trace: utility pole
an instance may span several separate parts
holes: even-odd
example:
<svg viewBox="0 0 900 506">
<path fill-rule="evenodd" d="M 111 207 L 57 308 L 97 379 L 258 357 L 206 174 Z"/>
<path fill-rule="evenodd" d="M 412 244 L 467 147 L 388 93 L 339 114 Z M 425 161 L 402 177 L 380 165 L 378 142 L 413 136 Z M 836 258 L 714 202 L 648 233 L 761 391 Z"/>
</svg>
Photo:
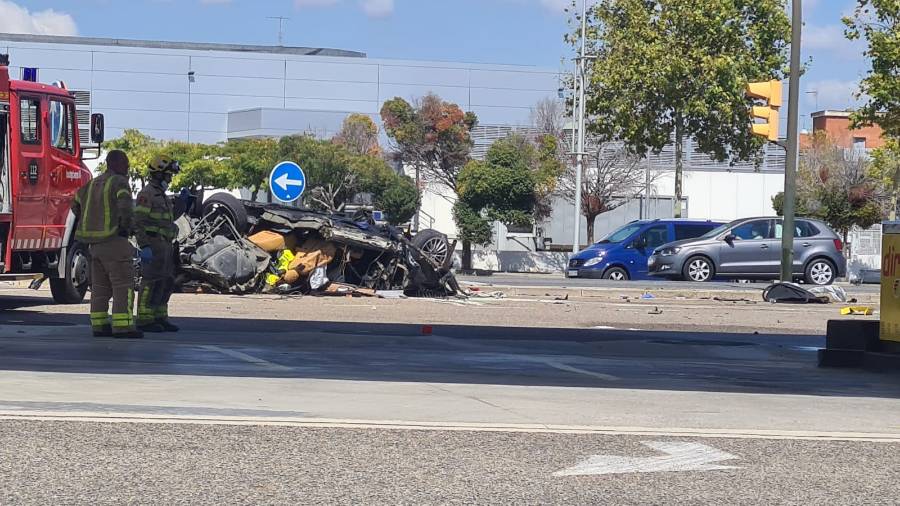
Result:
<svg viewBox="0 0 900 506">
<path fill-rule="evenodd" d="M 586 47 L 586 34 L 587 0 L 582 0 L 581 29 L 581 43 L 580 54 L 578 58 L 577 87 L 577 126 L 578 130 L 576 160 L 575 205 L 574 224 L 573 254 L 580 250 L 580 221 L 582 202 L 582 183 L 584 159 L 585 127 Z"/>
<path fill-rule="evenodd" d="M 797 171 L 799 156 L 799 108 L 802 23 L 802 0 L 792 0 L 792 20 L 791 59 L 789 93 L 786 157 L 783 214 L 782 247 L 781 281 L 786 282 L 793 282 L 793 250 L 795 226 Z"/>
<path fill-rule="evenodd" d="M 291 18 L 280 16 L 272 16 L 266 18 L 268 19 L 277 20 L 279 28 L 278 29 L 278 46 L 283 46 L 283 30 L 284 22 L 290 20 Z"/>
</svg>

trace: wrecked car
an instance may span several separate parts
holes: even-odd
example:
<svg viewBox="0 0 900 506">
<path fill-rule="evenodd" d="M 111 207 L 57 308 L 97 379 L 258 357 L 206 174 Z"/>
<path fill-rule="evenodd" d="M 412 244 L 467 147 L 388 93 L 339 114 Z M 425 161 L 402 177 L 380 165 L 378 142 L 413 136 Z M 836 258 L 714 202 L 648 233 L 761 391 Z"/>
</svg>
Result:
<svg viewBox="0 0 900 506">
<path fill-rule="evenodd" d="M 181 286 L 233 294 L 264 293 L 304 293 L 351 295 L 376 295 L 380 292 L 402 292 L 405 296 L 443 297 L 455 295 L 461 291 L 451 268 L 454 246 L 443 233 L 433 230 L 423 230 L 413 236 L 396 227 L 375 222 L 370 212 L 359 212 L 351 216 L 338 213 L 333 214 L 275 204 L 266 204 L 239 200 L 229 194 L 219 192 L 205 200 L 198 218 L 185 214 L 179 220 L 180 263 L 178 281 Z"/>
</svg>

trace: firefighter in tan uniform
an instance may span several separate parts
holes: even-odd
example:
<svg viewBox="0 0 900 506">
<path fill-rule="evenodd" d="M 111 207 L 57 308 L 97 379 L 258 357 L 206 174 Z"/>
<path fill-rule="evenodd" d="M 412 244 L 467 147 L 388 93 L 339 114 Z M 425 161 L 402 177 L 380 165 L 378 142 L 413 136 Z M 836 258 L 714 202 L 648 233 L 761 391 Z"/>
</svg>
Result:
<svg viewBox="0 0 900 506">
<path fill-rule="evenodd" d="M 77 220 L 75 239 L 89 245 L 91 260 L 91 291 L 90 316 L 94 337 L 140 338 L 144 335 L 135 329 L 133 317 L 134 277 L 134 248 L 128 239 L 133 225 L 133 201 L 128 177 L 129 161 L 125 153 L 119 150 L 109 151 L 106 159 L 107 169 L 103 174 L 93 179 L 78 191 L 72 204 L 72 210 Z M 108 313 L 110 297 L 113 301 L 111 318 Z"/>
<path fill-rule="evenodd" d="M 138 195 L 135 210 L 135 232 L 142 260 L 142 280 L 138 297 L 137 323 L 138 329 L 147 332 L 176 332 L 180 329 L 168 321 L 168 302 L 174 289 L 175 275 L 174 241 L 177 235 L 177 227 L 174 223 L 173 202 L 165 193 L 174 175 L 181 171 L 178 162 L 166 156 L 158 156 L 149 163 L 150 182 Z"/>
</svg>

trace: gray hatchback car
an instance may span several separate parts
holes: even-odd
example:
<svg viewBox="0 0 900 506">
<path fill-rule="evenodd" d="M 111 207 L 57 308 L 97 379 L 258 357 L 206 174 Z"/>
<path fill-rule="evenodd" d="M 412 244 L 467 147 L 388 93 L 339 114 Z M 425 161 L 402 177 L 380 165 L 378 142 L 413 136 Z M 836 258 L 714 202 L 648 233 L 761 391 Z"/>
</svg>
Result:
<svg viewBox="0 0 900 506">
<path fill-rule="evenodd" d="M 721 226 L 698 238 L 669 243 L 655 249 L 648 261 L 648 270 L 651 275 L 701 282 L 710 281 L 716 278 L 761 279 L 777 279 L 780 275 L 782 230 L 783 223 L 781 218 L 744 218 Z M 810 284 L 827 285 L 846 275 L 846 261 L 843 255 L 843 242 L 824 222 L 805 218 L 798 218 L 795 223 L 794 262 L 794 276 Z"/>
</svg>

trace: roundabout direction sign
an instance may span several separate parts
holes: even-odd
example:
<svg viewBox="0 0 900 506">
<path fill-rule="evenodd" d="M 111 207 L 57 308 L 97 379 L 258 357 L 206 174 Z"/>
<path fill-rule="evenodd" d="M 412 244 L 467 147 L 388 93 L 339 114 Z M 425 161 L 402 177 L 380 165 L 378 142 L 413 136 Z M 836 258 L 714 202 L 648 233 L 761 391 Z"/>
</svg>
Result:
<svg viewBox="0 0 900 506">
<path fill-rule="evenodd" d="M 270 173 L 268 184 L 273 196 L 279 201 L 285 203 L 290 203 L 295 201 L 302 196 L 306 187 L 306 178 L 302 169 L 298 164 L 288 161 L 277 164 Z"/>
</svg>

